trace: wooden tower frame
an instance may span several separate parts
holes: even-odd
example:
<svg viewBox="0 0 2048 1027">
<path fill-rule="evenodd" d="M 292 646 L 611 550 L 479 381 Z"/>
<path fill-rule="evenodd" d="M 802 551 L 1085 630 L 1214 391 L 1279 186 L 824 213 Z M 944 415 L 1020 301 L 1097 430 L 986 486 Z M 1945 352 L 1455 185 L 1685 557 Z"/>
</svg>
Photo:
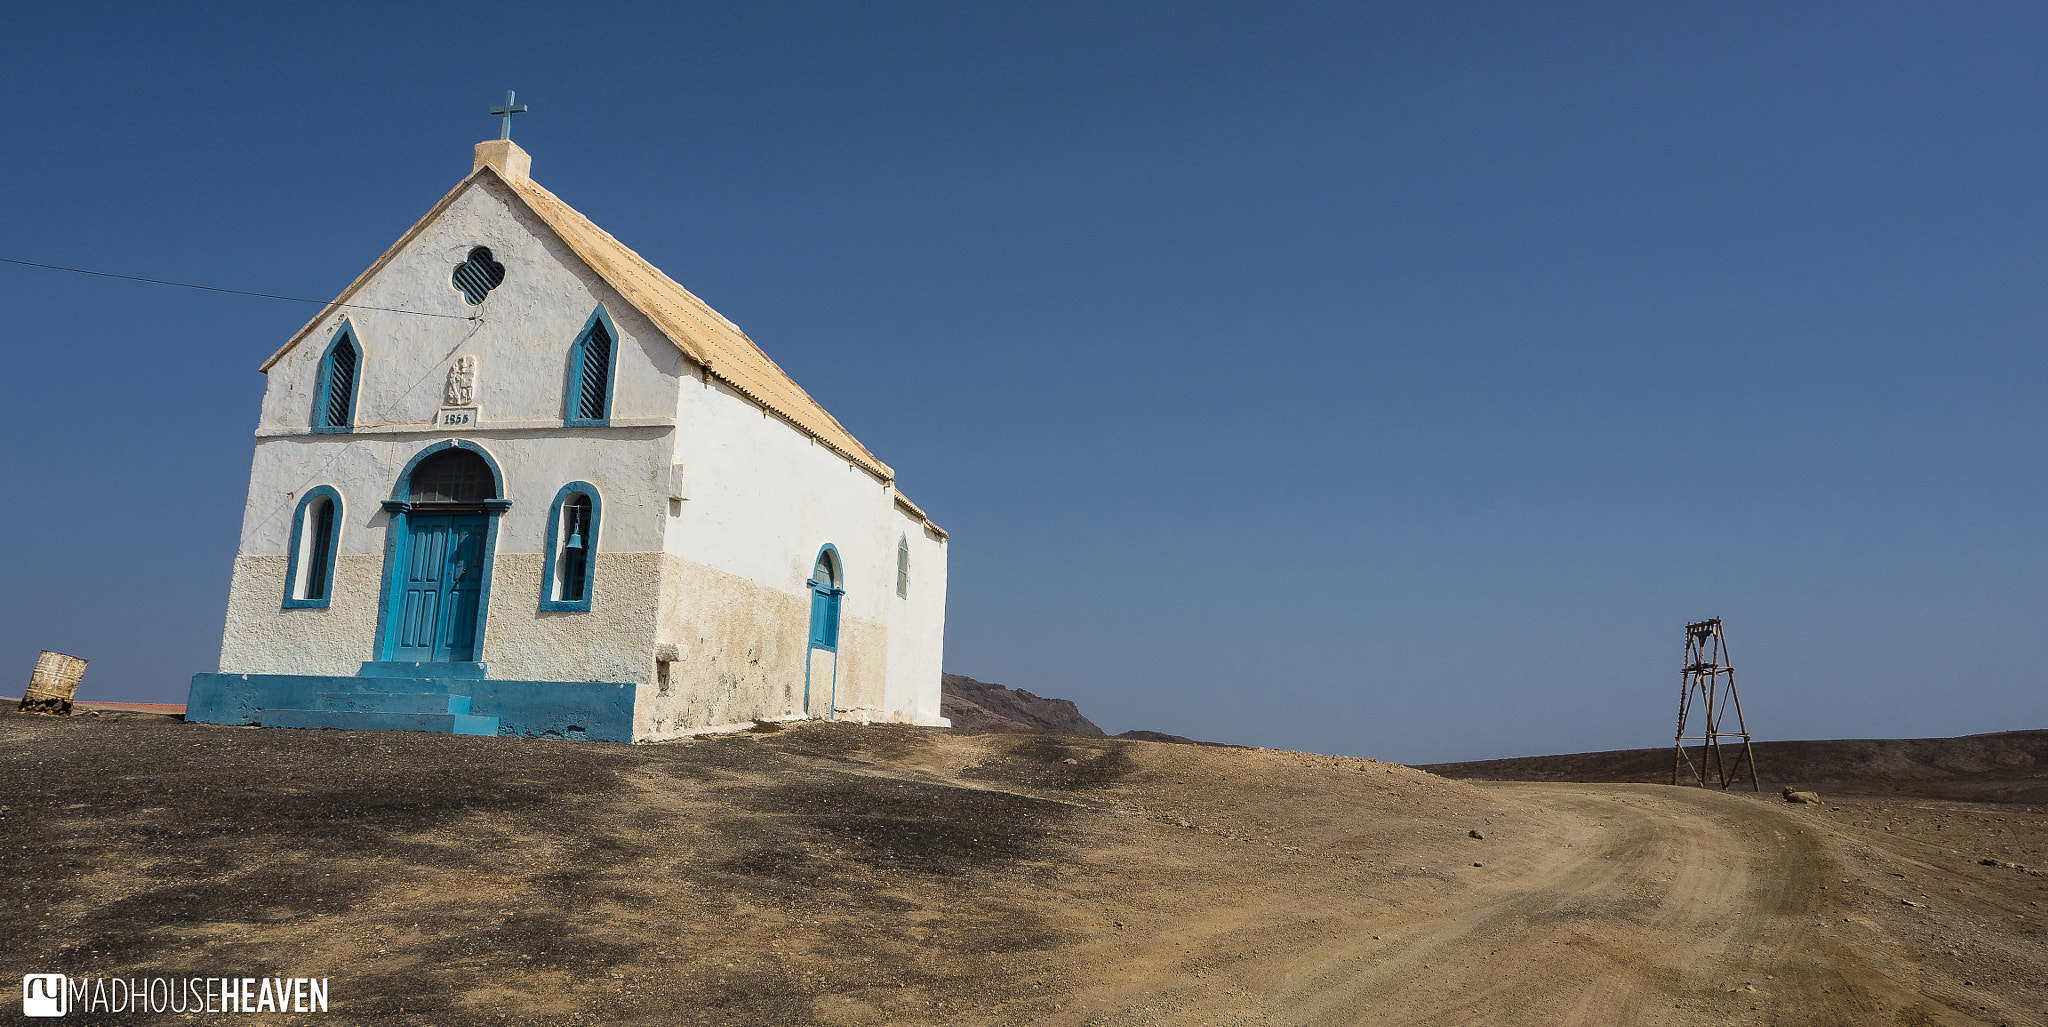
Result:
<svg viewBox="0 0 2048 1027">
<path fill-rule="evenodd" d="M 1672 785 L 1680 784 L 1681 771 L 1689 772 L 1693 782 L 1704 788 L 1714 778 L 1725 791 L 1738 779 L 1746 763 L 1754 790 L 1761 791 L 1749 734 L 1743 717 L 1721 620 L 1716 618 L 1687 625 L 1686 651 L 1675 745 Z M 1723 738 L 1741 738 L 1741 751 L 1731 766 L 1723 749 Z M 1737 719 L 1736 731 L 1722 729 L 1723 716 L 1731 707 Z M 1696 765 L 1686 751 L 1687 741 L 1700 742 L 1700 760 Z M 1688 722 L 1696 715 L 1703 723 L 1701 733 L 1687 735 Z"/>
</svg>

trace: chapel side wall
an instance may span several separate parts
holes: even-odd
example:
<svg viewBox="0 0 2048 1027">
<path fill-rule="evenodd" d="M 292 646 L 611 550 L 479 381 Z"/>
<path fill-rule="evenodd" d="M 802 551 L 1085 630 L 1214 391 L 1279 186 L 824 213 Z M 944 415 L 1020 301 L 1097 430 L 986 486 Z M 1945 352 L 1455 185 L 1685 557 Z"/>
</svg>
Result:
<svg viewBox="0 0 2048 1027">
<path fill-rule="evenodd" d="M 893 517 L 895 536 L 908 541 L 910 556 L 907 595 L 896 600 L 889 629 L 891 640 L 884 707 L 892 718 L 927 725 L 941 721 L 940 683 L 942 675 L 948 552 L 945 539 L 932 531 L 920 520 L 898 506 Z"/>
<path fill-rule="evenodd" d="M 704 564 L 664 553 L 659 638 L 676 647 L 678 659 L 670 663 L 666 691 L 659 683 L 642 687 L 636 707 L 636 739 L 657 740 L 705 731 L 741 726 L 757 720 L 782 720 L 803 715 L 803 671 L 808 639 L 794 636 L 785 627 L 792 618 L 808 616 L 808 601 Z"/>
<path fill-rule="evenodd" d="M 670 521 L 667 550 L 671 557 L 657 638 L 677 647 L 669 697 L 642 691 L 648 732 L 661 736 L 764 719 L 801 716 L 809 652 L 810 575 L 820 547 L 829 541 L 841 556 L 845 589 L 837 663 L 837 716 L 865 720 L 911 720 L 918 704 L 893 705 L 889 681 L 898 644 L 892 628 L 902 617 L 893 588 L 898 520 L 892 493 L 882 482 L 723 384 L 684 381 L 678 404 L 677 460 L 684 466 L 688 495 Z M 833 685 L 829 680 L 812 680 L 812 712 L 822 714 Z M 938 672 L 931 673 L 930 719 L 937 718 Z M 936 594 L 942 609 L 944 561 L 933 561 L 940 585 Z M 713 698 L 692 708 L 693 690 Z"/>
</svg>

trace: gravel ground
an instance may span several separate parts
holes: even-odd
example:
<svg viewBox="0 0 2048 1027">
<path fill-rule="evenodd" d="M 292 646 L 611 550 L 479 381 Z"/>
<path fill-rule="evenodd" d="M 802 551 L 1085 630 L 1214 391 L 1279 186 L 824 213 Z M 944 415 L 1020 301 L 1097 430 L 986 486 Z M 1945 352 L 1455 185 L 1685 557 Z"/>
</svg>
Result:
<svg viewBox="0 0 2048 1027">
<path fill-rule="evenodd" d="M 1810 807 L 1651 785 L 1468 784 L 1369 760 L 1104 739 L 808 724 L 777 732 L 642 747 L 411 734 L 217 728 L 140 713 L 64 719 L 0 714 L 0 949 L 19 971 L 95 976 L 311 976 L 331 979 L 331 1013 L 282 1022 L 741 1024 L 955 1024 L 2042 1023 L 2048 966 L 2040 936 L 2048 817 L 2029 808 L 1874 799 Z"/>
</svg>

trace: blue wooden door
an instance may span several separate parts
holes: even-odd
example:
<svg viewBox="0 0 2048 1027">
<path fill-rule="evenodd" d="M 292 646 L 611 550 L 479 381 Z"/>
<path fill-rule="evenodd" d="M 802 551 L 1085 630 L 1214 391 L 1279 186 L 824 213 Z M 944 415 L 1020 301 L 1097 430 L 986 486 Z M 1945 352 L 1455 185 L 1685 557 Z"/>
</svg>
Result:
<svg viewBox="0 0 2048 1027">
<path fill-rule="evenodd" d="M 482 579 L 486 517 L 480 514 L 413 514 L 408 517 L 408 538 L 403 567 L 404 579 L 396 616 L 393 660 L 424 662 L 467 662 L 476 659 L 476 625 Z"/>
</svg>

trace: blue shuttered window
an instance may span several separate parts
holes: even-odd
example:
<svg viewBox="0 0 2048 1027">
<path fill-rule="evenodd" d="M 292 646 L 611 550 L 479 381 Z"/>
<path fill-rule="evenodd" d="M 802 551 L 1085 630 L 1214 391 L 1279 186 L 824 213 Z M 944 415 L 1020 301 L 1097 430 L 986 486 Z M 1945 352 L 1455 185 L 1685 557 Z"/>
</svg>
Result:
<svg viewBox="0 0 2048 1027">
<path fill-rule="evenodd" d="M 321 433 L 343 433 L 351 431 L 362 358 L 362 354 L 351 324 L 345 322 L 335 335 L 322 359 L 316 381 L 312 425 L 313 431 Z"/>
<path fill-rule="evenodd" d="M 608 389 L 611 340 L 600 323 L 584 338 L 578 398 L 577 420 L 603 420 L 607 407 L 606 402 Z"/>
<path fill-rule="evenodd" d="M 604 307 L 598 306 L 572 345 L 565 392 L 564 419 L 566 424 L 574 426 L 603 426 L 609 424 L 612 379 L 618 335 Z"/>
<path fill-rule="evenodd" d="M 350 425 L 351 419 L 350 415 L 356 374 L 356 357 L 352 348 L 344 346 L 336 349 L 331 358 L 329 384 L 324 410 L 325 416 L 324 425 L 330 427 L 345 427 Z"/>
</svg>

